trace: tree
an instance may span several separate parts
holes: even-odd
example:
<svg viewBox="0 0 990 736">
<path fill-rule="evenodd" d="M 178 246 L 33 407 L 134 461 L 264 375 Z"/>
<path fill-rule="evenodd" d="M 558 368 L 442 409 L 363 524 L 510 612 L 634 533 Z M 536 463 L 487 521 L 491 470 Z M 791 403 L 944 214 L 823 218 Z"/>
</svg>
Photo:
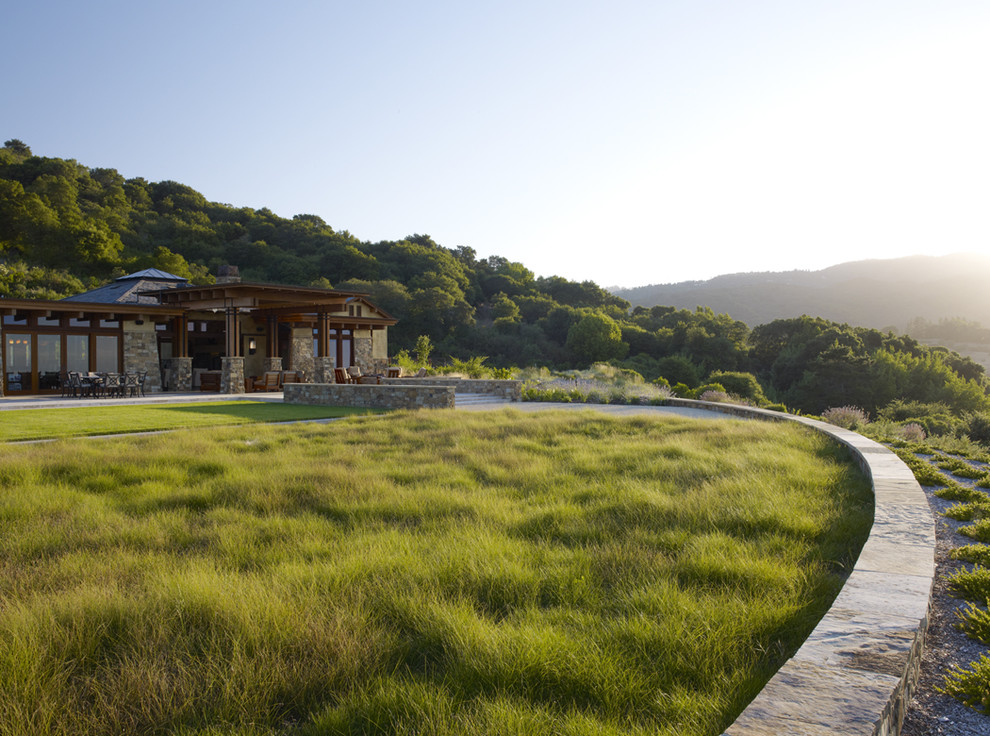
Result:
<svg viewBox="0 0 990 736">
<path fill-rule="evenodd" d="M 622 333 L 618 323 L 609 316 L 595 312 L 584 316 L 568 330 L 566 345 L 580 360 L 589 364 L 596 362 L 624 358 L 629 346 L 622 342 Z"/>
</svg>

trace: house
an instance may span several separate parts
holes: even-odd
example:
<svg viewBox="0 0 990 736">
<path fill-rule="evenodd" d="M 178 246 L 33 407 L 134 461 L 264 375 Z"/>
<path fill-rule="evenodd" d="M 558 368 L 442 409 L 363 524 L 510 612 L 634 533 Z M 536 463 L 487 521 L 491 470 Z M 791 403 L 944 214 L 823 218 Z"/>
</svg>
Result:
<svg viewBox="0 0 990 736">
<path fill-rule="evenodd" d="M 222 267 L 216 285 L 197 286 L 180 277 L 153 268 L 123 276 L 102 287 L 58 301 L 0 298 L 0 338 L 3 344 L 1 395 L 43 394 L 57 392 L 67 371 L 120 372 L 147 371 L 147 391 L 186 391 L 197 388 L 203 371 L 220 371 L 222 392 L 239 394 L 245 390 L 245 377 L 275 370 L 303 371 L 308 382 L 333 383 L 333 368 L 357 365 L 365 372 L 383 372 L 387 362 L 387 330 L 396 320 L 369 301 L 366 294 L 318 288 L 242 282 L 235 267 Z"/>
</svg>

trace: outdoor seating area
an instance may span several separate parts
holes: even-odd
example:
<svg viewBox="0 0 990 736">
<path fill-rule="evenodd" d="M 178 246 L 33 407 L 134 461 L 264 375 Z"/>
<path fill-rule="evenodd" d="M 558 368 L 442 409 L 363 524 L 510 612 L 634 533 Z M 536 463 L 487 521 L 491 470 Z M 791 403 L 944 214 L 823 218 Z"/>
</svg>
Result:
<svg viewBox="0 0 990 736">
<path fill-rule="evenodd" d="M 145 386 L 147 378 L 147 371 L 124 373 L 92 373 L 68 372 L 61 382 L 61 394 L 63 398 L 119 398 L 141 396 L 145 396 Z"/>
<path fill-rule="evenodd" d="M 384 377 L 383 375 L 377 373 L 367 374 L 363 373 L 360 367 L 355 365 L 347 368 L 334 368 L 334 383 L 339 384 L 366 384 L 379 385 Z"/>
<path fill-rule="evenodd" d="M 245 379 L 247 393 L 258 392 L 273 392 L 282 391 L 285 384 L 290 383 L 300 383 L 305 382 L 305 371 L 267 371 L 261 376 L 252 376 Z"/>
</svg>

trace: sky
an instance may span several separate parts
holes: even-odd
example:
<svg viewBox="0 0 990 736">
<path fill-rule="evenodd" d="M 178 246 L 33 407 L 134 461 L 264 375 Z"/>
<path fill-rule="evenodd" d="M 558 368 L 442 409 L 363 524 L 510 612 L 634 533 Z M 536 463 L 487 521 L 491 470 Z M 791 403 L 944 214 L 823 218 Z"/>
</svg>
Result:
<svg viewBox="0 0 990 736">
<path fill-rule="evenodd" d="M 281 216 L 317 214 L 335 229 L 372 242 L 428 233 L 437 243 L 521 262 L 537 274 L 623 287 L 706 279 L 724 273 L 822 268 L 850 260 L 990 251 L 990 4 L 983 0 L 540 0 L 490 2 L 383 0 L 174 0 L 163 4 L 124 0 L 8 2 L 0 54 L 0 140 L 20 139 L 37 155 L 74 159 L 87 166 L 117 169 L 124 177 L 181 181 L 216 202 L 271 210 Z"/>
</svg>

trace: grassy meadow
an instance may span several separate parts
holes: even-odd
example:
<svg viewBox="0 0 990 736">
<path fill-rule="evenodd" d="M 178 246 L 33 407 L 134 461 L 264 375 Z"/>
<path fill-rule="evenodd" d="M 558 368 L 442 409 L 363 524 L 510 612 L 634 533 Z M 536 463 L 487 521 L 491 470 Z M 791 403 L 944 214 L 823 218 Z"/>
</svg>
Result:
<svg viewBox="0 0 990 736">
<path fill-rule="evenodd" d="M 371 413 L 376 413 L 371 410 L 340 407 L 296 405 L 272 402 L 238 400 L 234 401 L 200 402 L 169 404 L 81 406 L 63 409 L 30 409 L 3 411 L 0 415 L 0 441 L 19 441 L 116 433 L 130 433 L 187 428 L 331 418 Z"/>
<path fill-rule="evenodd" d="M 819 435 L 785 424 L 658 417 L 615 418 L 591 412 L 425 412 L 354 418 L 325 425 L 256 425 L 82 442 L 0 446 L 0 735 L 232 734 L 718 734 L 805 637 L 836 594 L 868 531 L 873 511 L 868 484 L 842 449 Z"/>
</svg>

